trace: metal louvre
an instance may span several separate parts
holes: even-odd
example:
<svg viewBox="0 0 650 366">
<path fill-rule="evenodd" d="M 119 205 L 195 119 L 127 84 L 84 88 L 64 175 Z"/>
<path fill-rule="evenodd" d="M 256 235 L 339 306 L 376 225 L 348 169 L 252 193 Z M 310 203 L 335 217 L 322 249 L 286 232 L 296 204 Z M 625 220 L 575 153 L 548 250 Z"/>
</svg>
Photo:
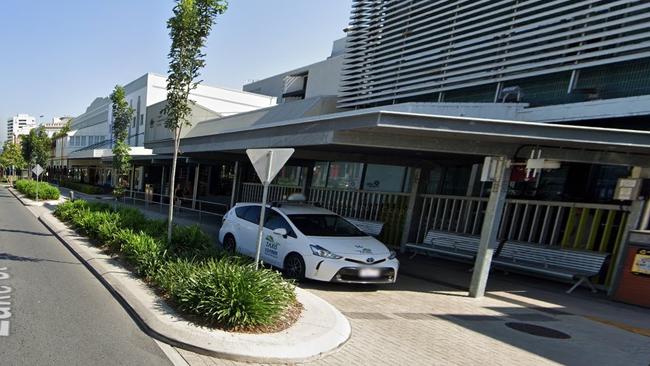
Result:
<svg viewBox="0 0 650 366">
<path fill-rule="evenodd" d="M 338 102 L 338 107 L 358 107 L 376 103 L 384 104 L 397 99 L 474 86 L 492 84 L 503 81 L 650 57 L 650 2 L 639 0 L 621 0 L 611 1 L 593 0 L 571 1 L 512 0 L 504 1 L 440 1 L 356 0 L 353 7 Z"/>
</svg>

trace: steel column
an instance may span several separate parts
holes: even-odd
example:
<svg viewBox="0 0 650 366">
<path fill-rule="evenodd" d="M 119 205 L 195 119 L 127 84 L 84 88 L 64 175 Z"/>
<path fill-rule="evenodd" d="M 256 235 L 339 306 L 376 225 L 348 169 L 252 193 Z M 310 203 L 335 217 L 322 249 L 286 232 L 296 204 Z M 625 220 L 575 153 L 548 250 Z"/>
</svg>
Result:
<svg viewBox="0 0 650 366">
<path fill-rule="evenodd" d="M 486 286 L 488 278 L 493 254 L 496 246 L 498 233 L 502 217 L 508 190 L 508 186 L 510 173 L 509 161 L 504 157 L 499 159 L 495 180 L 493 181 L 491 191 L 486 209 L 482 227 L 480 241 L 469 290 L 469 296 L 475 298 L 479 298 L 484 296 Z"/>
</svg>

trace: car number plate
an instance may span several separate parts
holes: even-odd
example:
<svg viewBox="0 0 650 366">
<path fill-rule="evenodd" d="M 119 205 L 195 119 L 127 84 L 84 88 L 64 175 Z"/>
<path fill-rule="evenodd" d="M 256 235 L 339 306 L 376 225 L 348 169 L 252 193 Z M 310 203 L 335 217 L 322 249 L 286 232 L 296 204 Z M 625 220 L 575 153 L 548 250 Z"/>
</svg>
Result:
<svg viewBox="0 0 650 366">
<path fill-rule="evenodd" d="M 359 271 L 359 277 L 366 278 L 370 278 L 379 277 L 380 273 L 379 269 L 373 268 L 361 268 Z"/>
</svg>

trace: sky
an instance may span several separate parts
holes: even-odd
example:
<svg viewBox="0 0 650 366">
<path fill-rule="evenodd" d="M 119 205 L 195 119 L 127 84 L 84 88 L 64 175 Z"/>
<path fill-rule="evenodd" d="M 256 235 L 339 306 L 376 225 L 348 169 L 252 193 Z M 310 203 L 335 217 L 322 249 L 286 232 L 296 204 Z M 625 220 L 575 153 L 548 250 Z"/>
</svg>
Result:
<svg viewBox="0 0 650 366">
<path fill-rule="evenodd" d="M 0 140 L 5 140 L 7 118 L 19 113 L 30 113 L 42 122 L 48 122 L 55 116 L 80 115 L 97 96 L 107 96 L 116 84 L 124 84 L 148 72 L 166 74 L 170 41 L 166 25 L 174 4 L 172 0 L 22 0 L 18 1 L 3 1 L 0 7 Z M 230 0 L 227 12 L 218 18 L 206 45 L 207 64 L 201 76 L 205 84 L 240 89 L 243 84 L 324 59 L 330 54 L 332 41 L 344 36 L 343 29 L 347 26 L 352 0 Z"/>
</svg>

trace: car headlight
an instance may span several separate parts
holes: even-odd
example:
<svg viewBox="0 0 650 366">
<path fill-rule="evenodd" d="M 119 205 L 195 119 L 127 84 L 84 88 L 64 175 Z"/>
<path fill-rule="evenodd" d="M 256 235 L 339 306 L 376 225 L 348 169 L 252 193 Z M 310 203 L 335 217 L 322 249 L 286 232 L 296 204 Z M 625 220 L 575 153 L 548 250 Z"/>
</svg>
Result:
<svg viewBox="0 0 650 366">
<path fill-rule="evenodd" d="M 326 258 L 333 259 L 340 259 L 343 257 L 332 253 L 328 250 L 318 245 L 310 245 L 311 250 L 314 255 Z"/>
<path fill-rule="evenodd" d="M 397 252 L 392 250 L 391 249 L 388 259 L 390 260 L 395 259 L 397 256 Z"/>
</svg>

